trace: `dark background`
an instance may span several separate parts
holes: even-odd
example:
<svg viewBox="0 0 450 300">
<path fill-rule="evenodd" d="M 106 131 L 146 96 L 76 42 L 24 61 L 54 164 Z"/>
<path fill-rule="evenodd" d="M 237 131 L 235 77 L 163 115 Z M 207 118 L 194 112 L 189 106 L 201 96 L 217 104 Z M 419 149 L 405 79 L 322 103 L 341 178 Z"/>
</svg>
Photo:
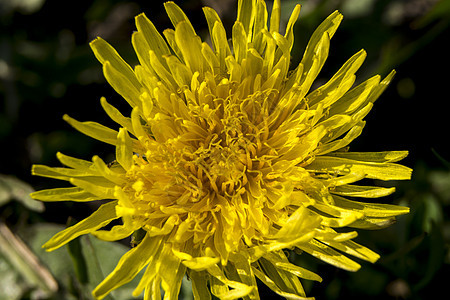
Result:
<svg viewBox="0 0 450 300">
<path fill-rule="evenodd" d="M 285 25 L 295 3 L 304 5 L 295 29 L 296 38 L 292 66 L 300 61 L 308 39 L 319 23 L 337 8 L 344 14 L 344 20 L 331 42 L 330 55 L 317 83 L 322 83 L 333 75 L 348 58 L 363 47 L 369 55 L 358 74 L 358 83 L 377 73 L 385 76 L 394 68 L 397 76 L 369 113 L 364 133 L 350 146 L 353 151 L 409 150 L 410 154 L 402 163 L 415 169 L 410 182 L 378 183 L 398 187 L 395 195 L 377 201 L 411 206 L 411 213 L 390 228 L 379 231 L 361 232 L 358 241 L 381 254 L 382 258 L 374 265 L 361 261 L 363 267 L 358 273 L 350 273 L 333 268 L 305 255 L 290 257 L 299 264 L 317 271 L 325 280 L 321 283 L 304 282 L 308 295 L 321 299 L 428 299 L 432 295 L 443 295 L 450 273 L 450 228 L 448 208 L 450 203 L 449 97 L 450 1 L 424 0 L 401 1 L 365 0 L 282 1 L 282 18 Z M 65 224 L 69 215 L 80 220 L 91 212 L 91 207 L 79 204 L 46 204 L 45 209 L 35 206 L 17 189 L 24 191 L 61 186 L 65 183 L 30 176 L 31 164 L 59 165 L 55 155 L 57 151 L 89 160 L 95 153 L 107 160 L 113 160 L 114 148 L 80 135 L 61 119 L 65 113 L 79 120 L 92 120 L 107 125 L 115 126 L 101 109 L 99 99 L 103 95 L 126 115 L 131 109 L 108 85 L 101 72 L 101 67 L 87 44 L 97 36 L 101 36 L 112 44 L 131 65 L 138 63 L 131 45 L 131 34 L 135 30 L 134 16 L 144 11 L 160 31 L 172 27 L 160 1 L 118 1 L 0 0 L 0 206 L 0 222 L 5 223 L 15 235 L 25 238 L 27 229 L 38 224 L 56 223 Z M 207 27 L 201 8 L 205 4 L 212 6 L 218 11 L 228 29 L 233 25 L 237 4 L 231 0 L 213 1 L 176 1 L 186 13 L 203 39 L 207 40 Z M 34 288 L 30 283 L 15 299 L 26 299 Z M 274 299 L 274 295 L 261 288 L 262 298 Z M 10 271 L 20 279 L 22 275 L 11 267 Z"/>
</svg>

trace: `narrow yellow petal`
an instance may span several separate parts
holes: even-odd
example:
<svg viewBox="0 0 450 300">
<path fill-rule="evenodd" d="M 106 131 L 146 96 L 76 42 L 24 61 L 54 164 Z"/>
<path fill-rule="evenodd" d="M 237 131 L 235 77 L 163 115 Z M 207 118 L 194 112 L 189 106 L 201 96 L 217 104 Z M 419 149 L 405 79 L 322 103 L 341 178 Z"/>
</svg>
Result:
<svg viewBox="0 0 450 300">
<path fill-rule="evenodd" d="M 92 178 L 88 178 L 85 180 L 73 178 L 70 178 L 70 182 L 74 185 L 83 189 L 90 193 L 95 195 L 103 199 L 114 199 L 114 190 L 115 184 L 106 179 L 102 177 L 96 177 Z"/>
<path fill-rule="evenodd" d="M 123 255 L 119 261 L 115 269 L 96 287 L 92 293 L 97 299 L 102 299 L 111 291 L 132 280 L 149 262 L 155 253 L 161 242 L 161 238 L 148 237 L 147 234 L 143 240 L 139 243 L 137 247 L 133 248 Z"/>
<path fill-rule="evenodd" d="M 180 62 L 178 58 L 172 55 L 169 55 L 164 57 L 174 79 L 178 86 L 178 87 L 182 88 L 186 88 L 190 86 L 192 77 L 193 75 L 192 71 L 184 64 Z"/>
<path fill-rule="evenodd" d="M 271 278 L 278 287 L 284 292 L 295 294 L 302 297 L 306 296 L 304 289 L 299 280 L 297 275 L 292 272 L 276 267 L 277 263 L 288 263 L 288 260 L 284 252 L 280 251 L 271 252 L 266 255 L 261 259 L 257 261 L 261 266 L 267 276 Z"/>
<path fill-rule="evenodd" d="M 367 217 L 387 218 L 408 213 L 410 208 L 401 206 L 387 204 L 375 203 L 366 203 L 355 201 L 349 200 L 335 195 L 333 197 L 337 206 L 347 209 L 362 212 Z"/>
<path fill-rule="evenodd" d="M 164 2 L 164 6 L 167 13 L 174 27 L 175 27 L 181 22 L 186 22 L 188 26 L 189 26 L 191 31 L 195 31 L 189 19 L 179 6 L 172 1 Z"/>
<path fill-rule="evenodd" d="M 309 170 L 313 170 L 318 172 L 335 173 L 337 172 L 343 175 L 354 172 L 357 173 L 361 172 L 365 173 L 367 178 L 386 180 L 406 180 L 411 178 L 412 170 L 409 168 L 402 165 L 391 163 L 379 163 L 360 161 L 344 158 L 328 156 L 316 157 L 315 161 L 306 167 Z"/>
<path fill-rule="evenodd" d="M 132 80 L 128 77 L 127 77 L 113 66 L 108 60 L 103 65 L 103 70 L 105 77 L 110 85 L 114 88 L 114 90 L 122 96 L 132 107 L 137 106 L 139 107 L 140 105 L 139 101 L 138 101 L 141 90 L 143 88 L 141 84 L 133 84 Z"/>
<path fill-rule="evenodd" d="M 335 11 L 317 27 L 310 39 L 307 46 L 301 63 L 303 66 L 303 73 L 309 76 L 302 76 L 299 86 L 308 82 L 307 87 L 310 86 L 320 70 L 325 62 L 328 53 L 329 45 L 329 41 L 336 31 L 343 17 L 338 11 Z M 317 64 L 315 67 L 315 59 L 318 59 Z M 309 80 L 307 82 L 305 77 Z"/>
<path fill-rule="evenodd" d="M 60 201 L 65 201 L 86 202 L 100 200 L 100 198 L 78 187 L 72 187 L 68 188 L 58 188 L 42 190 L 29 194 L 34 199 L 47 202 Z"/>
<path fill-rule="evenodd" d="M 135 19 L 137 28 L 139 32 L 142 32 L 142 35 L 145 39 L 148 47 L 148 51 L 142 51 L 144 55 L 145 53 L 149 54 L 149 50 L 153 50 L 157 56 L 161 57 L 165 55 L 171 54 L 168 46 L 161 35 L 155 27 L 153 23 L 148 19 L 144 13 L 138 15 Z"/>
<path fill-rule="evenodd" d="M 203 11 L 208 24 L 209 31 L 211 38 L 213 47 L 216 54 L 219 65 L 219 71 L 214 71 L 217 73 L 223 72 L 225 69 L 225 58 L 232 54 L 228 42 L 225 29 L 222 22 L 220 18 L 215 10 L 209 7 L 203 7 Z M 209 62 L 207 58 L 205 59 Z"/>
<path fill-rule="evenodd" d="M 262 282 L 273 291 L 279 295 L 286 298 L 286 299 L 301 300 L 311 300 L 314 298 L 300 296 L 300 295 L 289 292 L 284 291 L 279 287 L 277 285 L 273 280 L 262 271 L 256 268 L 253 268 L 253 271 L 258 278 Z"/>
<path fill-rule="evenodd" d="M 335 241 L 324 241 L 324 243 L 338 250 L 361 259 L 374 263 L 381 257 L 376 253 L 367 248 L 352 241 L 337 242 Z"/>
<path fill-rule="evenodd" d="M 151 50 L 149 54 L 150 58 L 150 63 L 155 72 L 163 83 L 167 85 L 169 89 L 174 91 L 177 89 L 177 85 L 172 75 L 169 71 L 162 63 L 162 62 L 158 56 L 152 51 Z"/>
<path fill-rule="evenodd" d="M 104 64 L 108 61 L 114 69 L 118 71 L 121 75 L 127 79 L 130 83 L 135 88 L 139 90 L 141 86 L 140 82 L 138 81 L 132 68 L 124 61 L 113 47 L 104 40 L 100 38 L 97 38 L 91 42 L 90 45 L 95 55 L 100 62 L 100 63 Z"/>
<path fill-rule="evenodd" d="M 93 161 L 94 165 L 98 171 L 103 177 L 112 182 L 120 186 L 126 183 L 126 181 L 125 176 L 120 176 L 125 174 L 120 174 L 112 170 L 112 168 L 109 168 L 101 158 L 97 156 L 93 156 Z"/>
<path fill-rule="evenodd" d="M 63 164 L 67 166 L 75 169 L 84 170 L 88 172 L 89 172 L 89 169 L 92 173 L 92 162 L 72 157 L 65 155 L 58 151 L 57 156 L 58 160 Z"/>
<path fill-rule="evenodd" d="M 112 201 L 107 203 L 100 206 L 98 210 L 97 210 L 88 217 L 74 225 L 58 233 L 49 240 L 42 246 L 48 251 L 52 251 L 64 245 L 79 236 L 90 233 L 108 224 L 113 220 L 118 218 L 115 213 L 115 206 L 117 205 L 117 201 Z"/>
<path fill-rule="evenodd" d="M 247 42 L 246 38 L 247 38 L 244 26 L 241 22 L 236 22 L 233 26 L 232 34 L 232 38 L 234 54 L 236 60 L 238 64 L 241 64 L 242 60 L 246 58 L 247 54 Z"/>
<path fill-rule="evenodd" d="M 257 5 L 255 15 L 255 22 L 253 28 L 252 42 L 253 44 L 254 49 L 256 49 L 260 55 L 262 55 L 264 50 L 263 37 L 262 31 L 268 31 L 267 25 L 268 23 L 268 14 L 266 5 L 265 1 L 260 1 L 258 0 L 256 4 Z"/>
<path fill-rule="evenodd" d="M 373 89 L 378 85 L 380 80 L 380 76 L 376 75 L 367 80 L 355 87 L 349 91 L 336 102 L 332 105 L 329 111 L 330 115 L 341 114 L 353 114 L 357 109 L 366 105 L 369 101 L 369 96 Z"/>
<path fill-rule="evenodd" d="M 355 73 L 359 68 L 362 64 L 364 60 L 367 55 L 365 51 L 361 50 L 350 58 L 327 83 L 323 85 L 319 88 L 314 91 L 307 96 L 309 104 L 311 109 L 315 109 L 315 107 L 318 103 L 322 103 L 325 109 L 330 106 L 335 102 L 349 90 L 353 84 L 356 78 Z"/>
<path fill-rule="evenodd" d="M 274 0 L 273 3 L 272 10 L 270 18 L 270 31 L 271 33 L 275 32 L 279 32 L 280 20 L 281 15 L 280 0 Z"/>
<path fill-rule="evenodd" d="M 307 208 L 303 207 L 299 207 L 295 212 L 291 214 L 285 225 L 275 234 L 274 239 L 280 242 L 287 242 L 291 240 L 295 240 L 306 233 L 306 232 L 311 231 L 319 225 L 321 221 L 319 217 L 314 216 Z"/>
<path fill-rule="evenodd" d="M 369 101 L 373 103 L 374 102 L 375 102 L 384 91 L 392 80 L 396 73 L 395 69 L 394 71 L 393 69 L 380 83 L 377 87 L 375 87 L 369 97 Z"/>
<path fill-rule="evenodd" d="M 184 265 L 190 269 L 197 271 L 205 270 L 211 266 L 216 264 L 220 262 L 220 258 L 216 257 L 195 257 L 197 258 L 193 258 L 190 260 L 186 260 L 182 262 Z"/>
<path fill-rule="evenodd" d="M 217 281 L 212 281 L 211 286 L 211 290 L 216 289 L 215 295 L 221 299 L 237 299 L 245 296 L 249 294 L 255 287 L 244 284 L 240 282 L 233 281 L 228 279 L 223 272 L 216 264 L 207 269 L 208 273 Z M 232 287 L 232 290 L 229 290 L 228 287 Z"/>
<path fill-rule="evenodd" d="M 408 151 L 383 151 L 379 152 L 343 152 L 339 153 L 337 152 L 333 154 L 334 156 L 349 159 L 368 162 L 380 163 L 384 163 L 388 162 L 390 163 L 399 161 L 403 159 L 408 156 Z"/>
<path fill-rule="evenodd" d="M 188 272 L 190 279 L 191 277 L 192 285 L 192 289 L 194 297 L 195 300 L 210 300 L 211 298 L 211 294 L 209 289 L 207 285 L 208 283 L 208 277 L 209 277 L 206 272 L 202 272 L 192 271 L 193 272 Z"/>
<path fill-rule="evenodd" d="M 365 122 L 361 121 L 353 126 L 347 133 L 343 138 L 336 140 L 330 142 L 324 139 L 322 141 L 323 144 L 319 145 L 317 150 L 316 155 L 324 155 L 337 150 L 342 149 L 348 145 L 361 134 L 363 129 L 365 125 Z M 335 136 L 336 138 L 340 135 L 336 134 Z"/>
<path fill-rule="evenodd" d="M 124 128 L 120 128 L 117 136 L 116 157 L 116 158 L 119 163 L 126 171 L 130 170 L 133 164 L 133 160 L 132 141 L 128 133 Z M 130 121 L 130 126 L 132 126 Z"/>
<path fill-rule="evenodd" d="M 346 185 L 336 187 L 336 188 L 332 190 L 332 193 L 343 196 L 353 197 L 357 197 L 374 198 L 383 197 L 391 194 L 395 192 L 395 188 L 385 188 L 373 186 L 368 186 Z"/>
<path fill-rule="evenodd" d="M 175 40 L 182 54 L 182 56 L 187 67 L 193 72 L 197 71 L 201 74 L 203 74 L 203 59 L 202 55 L 198 55 L 201 53 L 202 43 L 200 37 L 197 36 L 195 32 L 187 22 L 183 21 L 177 24 L 175 30 Z"/>
<path fill-rule="evenodd" d="M 322 278 L 318 275 L 306 269 L 290 263 L 288 262 L 278 262 L 274 264 L 276 267 L 289 272 L 299 277 L 304 279 L 318 281 L 318 282 L 322 282 Z"/>
<path fill-rule="evenodd" d="M 167 42 L 177 57 L 184 63 L 185 63 L 182 52 L 177 44 L 175 37 L 175 30 L 171 29 L 167 29 L 163 31 L 163 33 L 167 41 Z"/>
<path fill-rule="evenodd" d="M 72 118 L 67 115 L 63 115 L 63 119 L 76 129 L 86 135 L 103 142 L 114 145 L 116 144 L 117 131 L 111 129 L 98 123 L 89 121 L 85 122 L 80 122 Z"/>
<path fill-rule="evenodd" d="M 111 228 L 111 230 L 99 230 L 92 232 L 92 236 L 93 235 L 99 239 L 106 241 L 116 241 L 129 237 L 133 232 L 133 230 L 131 230 L 125 226 L 121 225 L 116 225 Z"/>
<path fill-rule="evenodd" d="M 106 98 L 102 97 L 100 101 L 103 108 L 110 118 L 117 123 L 123 127 L 127 128 L 128 130 L 132 130 L 131 122 L 130 118 L 128 118 L 122 115 L 118 109 L 117 109 L 106 101 Z"/>
<path fill-rule="evenodd" d="M 178 299 L 179 294 L 181 285 L 182 279 L 186 271 L 186 267 L 181 264 L 181 260 L 173 254 L 172 249 L 172 244 L 166 243 L 163 248 L 160 255 L 160 261 L 163 262 L 159 266 L 157 271 L 159 276 L 161 277 L 161 285 L 165 293 L 165 298 L 174 300 Z"/>
<path fill-rule="evenodd" d="M 301 8 L 300 4 L 297 4 L 294 9 L 289 19 L 288 23 L 286 27 L 286 31 L 285 36 L 289 42 L 289 51 L 291 50 L 294 42 L 294 37 L 293 28 L 299 16 Z"/>
<path fill-rule="evenodd" d="M 245 37 L 245 41 L 251 42 L 252 31 L 252 27 L 254 23 L 255 14 L 256 10 L 255 8 L 256 4 L 256 0 L 239 0 L 238 3 L 237 22 L 241 23 L 243 26 Z M 248 41 L 247 39 L 248 36 Z"/>
<path fill-rule="evenodd" d="M 202 43 L 202 54 L 204 58 L 210 67 L 209 71 L 213 73 L 214 74 L 220 74 L 220 63 L 218 58 L 211 48 L 206 42 Z M 191 88 L 191 90 L 196 90 L 196 88 Z"/>
<path fill-rule="evenodd" d="M 342 269 L 349 271 L 355 271 L 359 270 L 361 266 L 341 253 L 340 253 L 328 246 L 316 240 L 312 240 L 309 244 L 305 245 L 298 245 L 298 248 L 310 254 L 323 261 Z"/>
<path fill-rule="evenodd" d="M 148 133 L 144 128 L 141 122 L 140 112 L 138 108 L 134 108 L 131 114 L 132 125 L 136 136 L 142 145 L 144 145 L 148 150 L 154 142 L 150 137 Z"/>
</svg>

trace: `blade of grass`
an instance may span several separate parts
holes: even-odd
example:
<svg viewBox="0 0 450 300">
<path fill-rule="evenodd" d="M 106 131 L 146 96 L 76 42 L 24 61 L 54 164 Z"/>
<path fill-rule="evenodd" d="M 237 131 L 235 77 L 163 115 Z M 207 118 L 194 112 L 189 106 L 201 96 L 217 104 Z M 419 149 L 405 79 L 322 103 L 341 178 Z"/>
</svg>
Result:
<svg viewBox="0 0 450 300">
<path fill-rule="evenodd" d="M 10 263 L 23 277 L 28 282 L 32 285 L 40 288 L 44 292 L 49 295 L 54 294 L 58 289 L 58 284 L 48 269 L 42 265 L 34 253 L 30 250 L 26 244 L 9 229 L 7 225 L 0 221 L 0 252 Z"/>
</svg>

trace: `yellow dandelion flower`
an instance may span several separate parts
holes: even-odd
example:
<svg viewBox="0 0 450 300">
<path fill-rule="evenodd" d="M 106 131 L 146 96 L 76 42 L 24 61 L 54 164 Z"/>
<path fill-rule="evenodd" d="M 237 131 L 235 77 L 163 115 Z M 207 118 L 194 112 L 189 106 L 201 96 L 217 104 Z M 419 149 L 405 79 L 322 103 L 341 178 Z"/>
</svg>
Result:
<svg viewBox="0 0 450 300">
<path fill-rule="evenodd" d="M 120 259 L 115 269 L 92 291 L 97 300 L 134 278 L 142 269 L 147 268 L 133 294 L 138 297 L 143 290 L 145 299 L 159 299 L 162 288 L 165 299 L 177 299 L 184 274 L 191 279 L 195 299 L 211 299 L 211 293 L 220 299 L 259 299 L 256 278 L 280 295 L 292 299 L 304 299 L 306 295 L 298 278 L 321 281 L 317 274 L 289 262 L 284 250 L 292 249 L 304 252 L 345 270 L 356 271 L 361 267 L 348 255 L 374 263 L 380 256 L 354 241 L 357 231 L 343 232 L 335 228 L 377 229 L 393 224 L 395 216 L 407 213 L 406 207 L 357 201 L 353 198 L 376 198 L 391 194 L 395 188 L 354 185 L 364 178 L 383 180 L 403 180 L 411 178 L 411 169 L 395 163 L 407 155 L 407 151 L 371 152 L 349 152 L 345 149 L 361 132 L 365 124 L 364 118 L 393 77 L 393 71 L 383 80 L 377 75 L 354 87 L 355 74 L 367 55 L 363 49 L 351 57 L 328 82 L 314 91 L 309 91 L 328 55 L 330 41 L 343 17 L 338 11 L 332 13 L 313 33 L 299 65 L 290 71 L 291 51 L 294 40 L 293 28 L 301 10 L 298 4 L 293 11 L 284 33 L 280 35 L 280 0 L 275 1 L 269 17 L 264 0 L 240 0 L 230 42 L 218 14 L 208 6 L 203 9 L 208 24 L 212 47 L 201 40 L 183 11 L 173 1 L 164 4 L 175 29 L 164 30 L 164 39 L 144 13 L 136 17 L 137 31 L 133 33 L 132 43 L 140 63 L 132 69 L 107 42 L 99 37 L 90 44 L 102 66 L 107 81 L 132 107 L 131 117 L 125 117 L 102 97 L 101 104 L 110 118 L 119 124 L 118 131 L 94 122 L 80 122 L 66 115 L 64 119 L 77 130 L 96 139 L 115 146 L 116 163 L 109 165 L 96 155 L 90 162 L 58 153 L 57 157 L 66 168 L 55 168 L 39 165 L 33 167 L 33 174 L 68 181 L 75 187 L 42 190 L 31 194 L 35 199 L 46 201 L 105 201 L 98 210 L 77 224 L 58 233 L 43 246 L 51 252 L 81 235 L 90 234 L 107 241 L 120 240 L 138 231 L 146 233 L 143 239 Z M 104 226 L 119 218 L 122 223 L 104 231 Z"/>
</svg>

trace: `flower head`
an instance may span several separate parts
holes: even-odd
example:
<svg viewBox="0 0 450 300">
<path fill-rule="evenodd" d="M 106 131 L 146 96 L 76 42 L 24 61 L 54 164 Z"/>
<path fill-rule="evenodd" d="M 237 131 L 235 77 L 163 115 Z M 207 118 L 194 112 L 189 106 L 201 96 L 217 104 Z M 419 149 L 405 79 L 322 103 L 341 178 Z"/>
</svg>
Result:
<svg viewBox="0 0 450 300">
<path fill-rule="evenodd" d="M 168 300 L 177 298 L 183 276 L 187 274 L 191 281 L 195 299 L 210 299 L 210 293 L 222 299 L 258 299 L 257 278 L 278 294 L 295 300 L 306 296 L 298 277 L 321 281 L 317 274 L 289 262 L 283 250 L 294 249 L 306 252 L 328 263 L 354 272 L 361 267 L 346 255 L 373 262 L 380 256 L 351 240 L 357 236 L 356 231 L 341 232 L 334 229 L 344 227 L 368 229 L 381 228 L 391 224 L 396 216 L 408 212 L 408 208 L 392 205 L 361 202 L 353 198 L 375 198 L 391 194 L 395 188 L 355 185 L 360 179 L 401 180 L 410 179 L 411 169 L 394 163 L 406 156 L 407 151 L 373 152 L 348 152 L 347 147 L 361 132 L 365 124 L 363 120 L 392 78 L 394 71 L 383 80 L 377 75 L 354 87 L 355 74 L 367 54 L 362 50 L 351 57 L 328 82 L 314 91 L 309 91 L 327 57 L 330 41 L 343 17 L 339 12 L 332 13 L 313 33 L 300 63 L 290 72 L 291 52 L 294 40 L 293 28 L 300 11 L 298 4 L 293 11 L 283 35 L 279 33 L 280 3 L 275 0 L 270 18 L 263 0 L 240 0 L 230 44 L 221 20 L 213 9 L 205 7 L 204 12 L 208 23 L 212 46 L 202 41 L 181 9 L 173 1 L 164 4 L 175 29 L 164 30 L 164 39 L 144 13 L 136 17 L 137 30 L 131 38 L 140 64 L 131 68 L 108 43 L 98 37 L 90 45 L 101 64 L 107 81 L 132 107 L 131 117 L 124 116 L 102 97 L 101 104 L 108 115 L 120 125 L 118 131 L 93 122 L 80 122 L 64 115 L 67 122 L 86 135 L 115 146 L 116 162 L 109 165 L 96 155 L 90 162 L 58 153 L 58 159 L 68 168 L 55 168 L 39 165 L 33 167 L 33 174 L 69 181 L 74 187 L 38 191 L 32 194 L 35 199 L 46 201 L 104 201 L 99 209 L 79 223 L 60 232 L 43 246 L 49 250 L 58 248 L 81 235 L 90 233 L 101 239 L 111 241 L 123 239 L 138 231 L 145 233 L 143 239 L 120 259 L 116 268 L 92 293 L 100 300 L 114 289 L 129 281 L 145 268 L 145 272 L 133 295 L 137 296 L 145 289 L 145 299 L 159 299 L 161 286 Z M 102 228 L 116 218 L 123 222 L 107 231 Z"/>
</svg>

